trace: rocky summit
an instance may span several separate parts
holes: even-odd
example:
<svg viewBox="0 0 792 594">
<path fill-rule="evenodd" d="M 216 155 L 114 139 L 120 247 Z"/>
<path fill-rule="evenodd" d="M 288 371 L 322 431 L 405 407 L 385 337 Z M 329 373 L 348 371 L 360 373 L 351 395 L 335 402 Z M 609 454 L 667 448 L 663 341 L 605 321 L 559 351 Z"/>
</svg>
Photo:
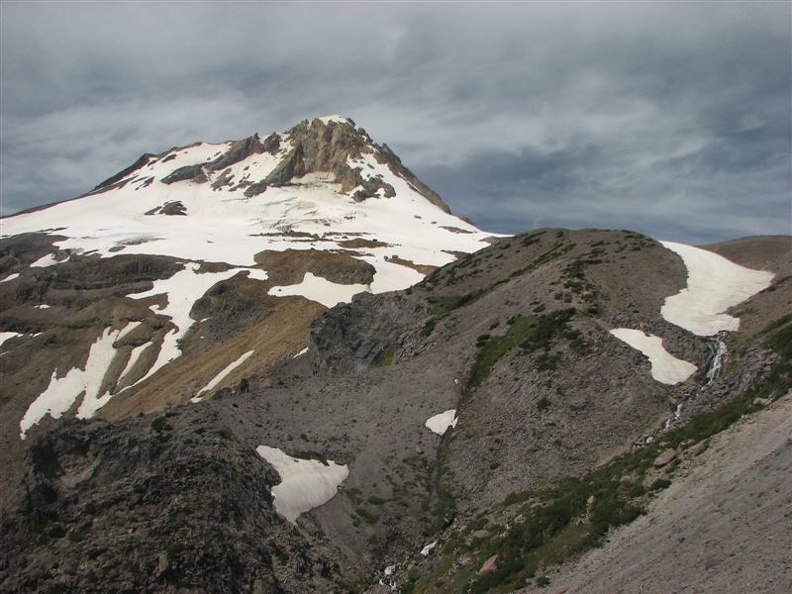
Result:
<svg viewBox="0 0 792 594">
<path fill-rule="evenodd" d="M 0 254 L 0 414 L 2 446 L 0 590 L 11 592 L 368 592 L 788 592 L 792 587 L 791 535 L 792 467 L 792 239 L 756 236 L 701 248 L 666 242 L 628 231 L 540 229 L 509 237 L 486 233 L 458 217 L 387 148 L 346 117 L 330 116 L 302 122 L 287 132 L 147 154 L 79 198 L 2 219 Z"/>
</svg>

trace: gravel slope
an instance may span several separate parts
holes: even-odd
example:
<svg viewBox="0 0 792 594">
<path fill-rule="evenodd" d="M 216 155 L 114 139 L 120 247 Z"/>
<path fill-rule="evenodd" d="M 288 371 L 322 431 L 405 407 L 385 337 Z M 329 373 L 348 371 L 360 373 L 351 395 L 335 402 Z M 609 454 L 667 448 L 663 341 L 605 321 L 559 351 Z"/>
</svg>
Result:
<svg viewBox="0 0 792 594">
<path fill-rule="evenodd" d="M 551 575 L 551 587 L 521 592 L 584 593 L 600 592 L 617 593 L 784 593 L 792 591 L 792 436 L 792 392 L 765 410 L 739 422 L 729 430 L 715 437 L 706 452 L 688 461 L 679 478 L 654 501 L 647 515 L 613 534 L 605 546 L 562 568 L 560 573 Z"/>
</svg>

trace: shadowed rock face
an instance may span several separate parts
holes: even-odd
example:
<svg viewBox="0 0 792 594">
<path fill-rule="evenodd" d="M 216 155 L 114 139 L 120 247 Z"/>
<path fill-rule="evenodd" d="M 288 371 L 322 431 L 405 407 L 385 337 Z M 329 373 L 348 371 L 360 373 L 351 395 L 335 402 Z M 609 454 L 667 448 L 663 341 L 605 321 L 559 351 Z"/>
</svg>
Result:
<svg viewBox="0 0 792 594">
<path fill-rule="evenodd" d="M 27 471 L 18 508 L 3 516 L 1 588 L 5 591 L 45 591 L 56 585 L 68 591 L 95 592 L 121 591 L 230 592 L 278 593 L 293 590 L 296 582 L 313 591 L 331 591 L 330 579 L 338 570 L 329 556 L 322 560 L 312 552 L 309 542 L 275 516 L 269 489 L 279 481 L 276 474 L 226 428 L 188 413 L 117 423 L 65 423 L 44 438 L 33 442 L 27 452 Z M 20 549 L 27 552 L 24 560 L 16 554 Z"/>
</svg>

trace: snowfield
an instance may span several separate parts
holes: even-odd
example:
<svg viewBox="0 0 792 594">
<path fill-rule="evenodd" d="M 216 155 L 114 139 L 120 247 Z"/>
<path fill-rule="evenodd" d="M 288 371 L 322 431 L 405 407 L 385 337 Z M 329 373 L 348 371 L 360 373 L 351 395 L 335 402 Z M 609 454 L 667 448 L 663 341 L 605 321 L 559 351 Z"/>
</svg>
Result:
<svg viewBox="0 0 792 594">
<path fill-rule="evenodd" d="M 663 246 L 680 255 L 688 271 L 688 286 L 675 295 L 668 297 L 661 308 L 661 316 L 668 322 L 681 327 L 699 336 L 713 336 L 722 331 L 737 331 L 740 320 L 723 312 L 770 286 L 774 275 L 770 272 L 753 270 L 738 265 L 717 254 L 700 248 L 672 242 L 660 242 Z M 661 338 L 635 329 L 618 328 L 610 330 L 611 334 L 644 354 L 650 360 L 652 377 L 659 382 L 671 385 L 680 383 L 688 379 L 698 368 L 693 364 L 676 358 L 664 349 Z"/>
<path fill-rule="evenodd" d="M 84 369 L 74 368 L 68 371 L 65 376 L 58 377 L 57 372 L 53 372 L 48 387 L 28 408 L 20 423 L 20 437 L 24 439 L 28 430 L 48 414 L 57 419 L 71 408 L 82 394 L 83 400 L 77 412 L 77 418 L 89 418 L 112 397 L 102 389 L 107 370 L 116 354 L 113 344 L 119 337 L 121 331 L 111 331 L 108 327 L 92 346 Z"/>
<path fill-rule="evenodd" d="M 6 341 L 20 336 L 24 336 L 24 334 L 13 332 L 7 331 L 9 332 L 0 332 L 0 346 L 2 346 Z"/>
<path fill-rule="evenodd" d="M 195 322 L 189 314 L 195 302 L 215 284 L 242 272 L 254 279 L 265 280 L 268 274 L 256 265 L 255 255 L 266 250 L 321 250 L 347 254 L 372 265 L 376 272 L 370 285 L 341 285 L 307 272 L 299 284 L 272 287 L 268 292 L 275 296 L 300 295 L 329 308 L 363 291 L 376 293 L 404 289 L 422 280 L 424 275 L 398 261 L 438 267 L 455 260 L 454 253 L 469 253 L 487 246 L 491 235 L 440 209 L 384 163 L 379 163 L 372 152 L 348 162 L 359 169 L 364 180 L 378 178 L 394 187 L 396 195 L 387 199 L 383 195 L 359 201 L 352 198 L 356 189 L 343 193 L 332 172 L 312 172 L 281 187 L 269 187 L 257 196 L 245 197 L 244 190 L 250 184 L 259 182 L 279 166 L 292 148 L 289 133 L 279 134 L 280 149 L 275 153 L 254 153 L 220 171 L 203 170 L 209 181 L 201 184 L 186 179 L 168 184 L 161 181 L 178 169 L 209 163 L 232 148 L 232 142 L 175 148 L 149 159 L 143 166 L 109 186 L 76 199 L 3 219 L 2 237 L 38 232 L 66 238 L 54 242 L 55 250 L 33 262 L 32 267 L 55 266 L 77 255 L 96 255 L 107 258 L 120 254 L 166 255 L 185 261 L 185 268 L 169 278 L 155 281 L 152 290 L 127 295 L 134 300 L 163 295 L 168 299 L 165 307 L 151 306 L 155 314 L 169 316 L 174 327 L 161 340 L 134 347 L 119 380 L 123 383 L 144 354 L 155 362 L 146 370 L 136 370 L 136 386 L 182 355 L 178 344 Z M 108 333 L 91 348 L 85 369 L 71 369 L 63 378 L 54 373 L 49 386 L 29 408 L 20 424 L 21 436 L 45 414 L 57 417 L 69 410 L 84 389 L 87 394 L 78 414 L 91 417 L 112 395 L 99 392 L 88 376 L 101 383 L 116 352 Z M 202 262 L 226 263 L 232 268 L 220 273 L 199 273 Z M 338 115 L 320 119 L 324 124 L 349 122 Z M 166 206 L 179 202 L 178 214 L 162 214 Z M 19 277 L 16 272 L 1 280 L 6 283 Z"/>
<path fill-rule="evenodd" d="M 277 448 L 261 445 L 255 449 L 259 455 L 275 468 L 281 478 L 281 483 L 272 488 L 273 500 L 276 512 L 294 525 L 299 515 L 324 504 L 335 496 L 340 485 L 350 474 L 347 465 L 340 465 L 328 460 L 326 464 L 318 460 L 293 458 Z"/>
<path fill-rule="evenodd" d="M 670 385 L 674 385 L 685 381 L 698 369 L 691 363 L 677 358 L 672 355 L 663 347 L 662 338 L 647 334 L 639 330 L 623 328 L 609 330 L 611 334 L 641 352 L 649 359 L 652 377 L 659 382 Z"/>
<path fill-rule="evenodd" d="M 333 307 L 339 303 L 351 301 L 353 296 L 362 292 L 371 292 L 369 285 L 346 285 L 331 282 L 321 277 L 316 276 L 310 272 L 306 272 L 301 283 L 287 286 L 277 286 L 270 289 L 268 293 L 274 296 L 300 295 L 317 302 L 329 308 Z"/>
<path fill-rule="evenodd" d="M 712 336 L 721 331 L 736 331 L 739 327 L 739 319 L 724 313 L 728 309 L 742 302 L 768 287 L 772 281 L 774 274 L 770 272 L 749 269 L 738 265 L 719 255 L 700 248 L 672 242 L 661 242 L 663 246 L 679 255 L 688 269 L 688 286 L 675 295 L 668 297 L 661 309 L 661 314 L 667 321 L 686 329 L 699 336 Z"/>
</svg>

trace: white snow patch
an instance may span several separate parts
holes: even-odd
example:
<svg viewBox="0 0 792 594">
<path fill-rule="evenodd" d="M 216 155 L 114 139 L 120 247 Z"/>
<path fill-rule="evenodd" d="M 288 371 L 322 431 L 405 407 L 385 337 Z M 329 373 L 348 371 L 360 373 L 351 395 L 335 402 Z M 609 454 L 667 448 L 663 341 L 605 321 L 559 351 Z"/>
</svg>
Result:
<svg viewBox="0 0 792 594">
<path fill-rule="evenodd" d="M 331 122 L 340 123 L 348 123 L 348 119 L 340 115 L 336 114 L 315 118 L 321 121 L 326 125 Z"/>
<path fill-rule="evenodd" d="M 0 332 L 0 346 L 6 342 L 6 341 L 16 337 L 23 336 L 25 336 L 23 334 L 14 332 Z"/>
<path fill-rule="evenodd" d="M 305 347 L 295 355 L 292 357 L 295 359 L 307 353 L 309 349 L 309 347 Z"/>
<path fill-rule="evenodd" d="M 658 382 L 670 385 L 674 385 L 686 381 L 698 368 L 693 364 L 675 357 L 664 348 L 660 337 L 647 334 L 639 330 L 624 328 L 610 329 L 611 334 L 644 354 L 649 360 L 651 367 L 651 375 Z"/>
<path fill-rule="evenodd" d="M 719 255 L 700 248 L 672 242 L 661 242 L 663 246 L 679 255 L 683 260 L 688 272 L 688 286 L 675 295 L 668 297 L 661 309 L 661 314 L 665 320 L 686 329 L 699 336 L 712 336 L 721 331 L 736 331 L 739 326 L 739 319 L 722 312 L 742 302 L 769 286 L 774 276 L 771 272 L 755 270 L 740 266 Z"/>
<path fill-rule="evenodd" d="M 428 556 L 431 551 L 437 546 L 437 541 L 433 541 L 425 546 L 421 549 L 420 554 L 424 556 Z"/>
<path fill-rule="evenodd" d="M 51 307 L 50 305 L 46 304 L 42 304 L 34 306 L 34 308 L 41 309 L 47 309 Z"/>
<path fill-rule="evenodd" d="M 56 419 L 69 410 L 80 396 L 85 395 L 77 413 L 77 418 L 89 418 L 111 398 L 110 394 L 101 392 L 106 372 L 116 352 L 113 346 L 121 331 L 112 331 L 107 327 L 104 332 L 91 347 L 86 364 L 84 369 L 73 368 L 63 377 L 57 377 L 57 370 L 53 372 L 50 382 L 46 390 L 31 403 L 20 423 L 20 437 L 24 439 L 28 430 L 35 425 L 47 414 Z"/>
<path fill-rule="evenodd" d="M 6 277 L 1 280 L 0 279 L 0 283 L 12 281 L 20 276 L 20 273 L 12 273 Z"/>
<path fill-rule="evenodd" d="M 250 350 L 228 365 L 221 371 L 205 386 L 201 389 L 195 397 L 191 398 L 191 402 L 198 402 L 202 400 L 201 394 L 213 389 L 232 371 L 238 367 L 247 360 L 250 356 L 254 354 L 255 350 Z"/>
<path fill-rule="evenodd" d="M 30 267 L 46 267 L 54 265 L 60 263 L 55 257 L 53 253 L 48 253 L 40 258 L 34 262 L 30 264 Z"/>
<path fill-rule="evenodd" d="M 195 301 L 201 297 L 214 285 L 233 276 L 241 271 L 247 271 L 251 279 L 266 280 L 266 272 L 258 269 L 234 268 L 223 272 L 199 274 L 200 264 L 192 261 L 185 268 L 167 279 L 154 281 L 154 287 L 148 291 L 127 295 L 132 298 L 137 299 L 167 293 L 168 304 L 156 312 L 169 316 L 176 329 L 166 334 L 157 360 L 141 380 L 148 378 L 165 365 L 182 354 L 177 344 L 195 322 L 189 315 Z"/>
<path fill-rule="evenodd" d="M 272 287 L 268 293 L 275 296 L 299 295 L 330 308 L 341 302 L 350 302 L 353 296 L 361 292 L 370 292 L 369 285 L 355 284 L 349 285 L 334 283 L 307 271 L 301 283 L 293 285 Z"/>
<path fill-rule="evenodd" d="M 339 486 L 349 475 L 348 465 L 340 465 L 328 460 L 326 465 L 317 460 L 293 458 L 279 449 L 262 445 L 256 448 L 257 453 L 276 469 L 281 478 L 281 483 L 272 488 L 273 500 L 276 511 L 291 523 L 296 524 L 296 519 L 300 514 L 320 506 L 329 501 L 336 495 Z"/>
<path fill-rule="evenodd" d="M 144 351 L 148 348 L 153 346 L 151 342 L 148 342 L 135 347 L 131 350 L 127 364 L 125 368 L 118 378 L 121 381 L 125 380 L 127 375 L 129 374 L 134 367 Z"/>
<path fill-rule="evenodd" d="M 442 436 L 449 428 L 456 427 L 458 420 L 455 409 L 450 409 L 442 413 L 433 416 L 425 422 L 425 426 L 434 433 Z"/>
</svg>

